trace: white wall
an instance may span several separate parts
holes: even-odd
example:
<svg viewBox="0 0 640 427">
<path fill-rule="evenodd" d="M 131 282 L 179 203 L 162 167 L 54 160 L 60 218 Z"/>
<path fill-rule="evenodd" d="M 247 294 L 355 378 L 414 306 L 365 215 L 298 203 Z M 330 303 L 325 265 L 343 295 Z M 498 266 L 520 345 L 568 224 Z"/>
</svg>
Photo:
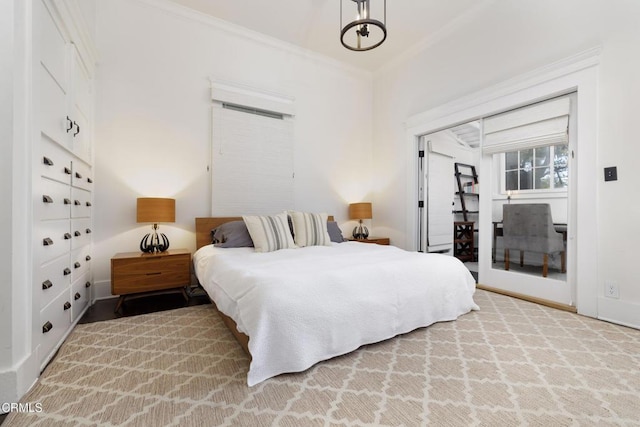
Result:
<svg viewBox="0 0 640 427">
<path fill-rule="evenodd" d="M 160 226 L 170 239 L 171 247 L 195 249 L 194 217 L 210 215 L 210 178 L 209 173 L 211 118 L 209 76 L 295 97 L 295 166 L 294 209 L 333 213 L 346 231 L 351 229 L 347 221 L 347 203 L 369 199 L 371 189 L 372 159 L 372 108 L 361 108 L 373 103 L 371 76 L 310 53 L 258 35 L 173 7 L 162 1 L 110 0 L 98 3 L 97 42 L 100 58 L 96 80 L 95 169 L 95 279 L 98 297 L 109 294 L 109 258 L 119 251 L 138 251 L 139 241 L 149 227 L 135 223 L 136 198 L 142 196 L 176 197 L 176 223 Z"/>
<path fill-rule="evenodd" d="M 398 244 L 406 243 L 408 236 L 404 235 L 407 204 L 403 189 L 407 173 L 414 173 L 406 167 L 404 121 L 410 116 L 436 107 L 444 103 L 598 45 L 602 47 L 599 81 L 598 168 L 592 172 L 599 177 L 597 188 L 581 189 L 583 195 L 592 195 L 599 201 L 597 242 L 578 242 L 578 245 L 597 245 L 599 295 L 603 296 L 604 280 L 615 280 L 620 286 L 620 300 L 601 300 L 600 309 L 610 313 L 606 317 L 616 320 L 615 305 L 627 313 L 638 308 L 640 301 L 640 287 L 633 271 L 635 252 L 624 242 L 632 242 L 640 238 L 640 229 L 629 225 L 639 216 L 640 203 L 628 195 L 637 193 L 633 175 L 640 152 L 640 144 L 635 143 L 637 115 L 640 98 L 640 57 L 635 53 L 640 45 L 640 27 L 636 24 L 640 12 L 640 2 L 620 0 L 605 2 L 594 0 L 542 0 L 534 2 L 514 2 L 499 0 L 478 12 L 474 20 L 413 57 L 382 70 L 374 76 L 374 168 L 389 170 L 389 174 L 375 179 L 376 196 L 374 203 L 385 208 L 379 211 L 378 219 L 383 219 L 392 238 Z M 618 181 L 604 183 L 602 167 L 618 166 Z"/>
</svg>

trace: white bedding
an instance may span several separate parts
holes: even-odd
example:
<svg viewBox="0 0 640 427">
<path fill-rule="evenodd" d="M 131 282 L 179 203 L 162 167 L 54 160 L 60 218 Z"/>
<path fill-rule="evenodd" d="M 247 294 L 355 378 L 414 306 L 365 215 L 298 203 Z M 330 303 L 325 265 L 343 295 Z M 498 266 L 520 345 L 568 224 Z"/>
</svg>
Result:
<svg viewBox="0 0 640 427">
<path fill-rule="evenodd" d="M 248 378 L 249 387 L 281 373 L 303 371 L 320 361 L 352 351 L 363 345 L 384 340 L 439 321 L 448 321 L 479 307 L 472 300 L 476 282 L 460 260 L 450 256 L 409 252 L 394 247 L 353 242 L 346 242 L 329 246 L 315 246 L 264 253 L 254 252 L 253 248 L 216 248 L 211 245 L 199 249 L 194 255 L 195 270 L 199 281 L 220 310 L 236 322 L 239 330 L 250 337 L 249 347 L 252 357 Z"/>
</svg>

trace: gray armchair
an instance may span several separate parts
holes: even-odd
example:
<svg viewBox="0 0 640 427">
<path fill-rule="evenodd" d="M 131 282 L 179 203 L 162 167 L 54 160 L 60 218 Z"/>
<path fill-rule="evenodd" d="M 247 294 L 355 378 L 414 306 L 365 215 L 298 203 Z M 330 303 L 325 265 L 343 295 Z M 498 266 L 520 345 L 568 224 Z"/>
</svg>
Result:
<svg viewBox="0 0 640 427">
<path fill-rule="evenodd" d="M 523 266 L 523 253 L 527 251 L 543 254 L 543 278 L 548 276 L 548 254 L 561 253 L 561 271 L 566 273 L 566 254 L 562 234 L 556 232 L 553 223 L 550 204 L 505 204 L 503 208 L 503 239 L 505 255 L 505 270 L 509 270 L 509 253 L 511 249 L 520 251 L 520 265 Z"/>
</svg>

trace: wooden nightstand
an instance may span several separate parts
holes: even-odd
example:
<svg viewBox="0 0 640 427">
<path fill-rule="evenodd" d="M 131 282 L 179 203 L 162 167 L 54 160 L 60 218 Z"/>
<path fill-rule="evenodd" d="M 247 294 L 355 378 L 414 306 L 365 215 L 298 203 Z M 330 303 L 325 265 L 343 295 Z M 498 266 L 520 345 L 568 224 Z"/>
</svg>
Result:
<svg viewBox="0 0 640 427">
<path fill-rule="evenodd" d="M 160 253 L 150 254 L 139 252 L 118 253 L 111 260 L 111 291 L 113 295 L 120 295 L 115 311 L 119 310 L 127 295 L 170 289 L 180 289 L 186 300 L 189 300 L 184 288 L 190 284 L 190 275 L 191 253 L 185 249 L 175 249 Z"/>
<path fill-rule="evenodd" d="M 347 240 L 352 241 L 353 241 L 365 243 L 372 243 L 382 245 L 390 245 L 390 239 L 385 237 L 370 237 L 366 239 L 358 239 L 350 238 Z"/>
</svg>

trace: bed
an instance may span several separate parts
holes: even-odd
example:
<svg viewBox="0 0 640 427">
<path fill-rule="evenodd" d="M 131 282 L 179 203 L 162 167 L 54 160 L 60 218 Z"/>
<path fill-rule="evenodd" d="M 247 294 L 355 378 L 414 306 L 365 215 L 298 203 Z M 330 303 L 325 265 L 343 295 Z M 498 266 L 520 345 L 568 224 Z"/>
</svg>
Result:
<svg viewBox="0 0 640 427">
<path fill-rule="evenodd" d="M 211 245 L 211 230 L 226 222 L 241 220 L 238 216 L 221 218 L 196 218 L 196 241 L 198 249 L 194 255 L 194 267 L 198 279 L 227 325 L 252 360 L 246 382 L 251 386 L 283 373 L 304 371 L 320 361 L 351 352 L 363 345 L 385 340 L 440 321 L 450 321 L 478 307 L 473 300 L 475 281 L 466 267 L 453 256 L 408 252 L 395 247 L 355 242 L 333 243 L 326 246 L 313 246 L 260 253 L 251 248 L 221 248 Z"/>
</svg>

